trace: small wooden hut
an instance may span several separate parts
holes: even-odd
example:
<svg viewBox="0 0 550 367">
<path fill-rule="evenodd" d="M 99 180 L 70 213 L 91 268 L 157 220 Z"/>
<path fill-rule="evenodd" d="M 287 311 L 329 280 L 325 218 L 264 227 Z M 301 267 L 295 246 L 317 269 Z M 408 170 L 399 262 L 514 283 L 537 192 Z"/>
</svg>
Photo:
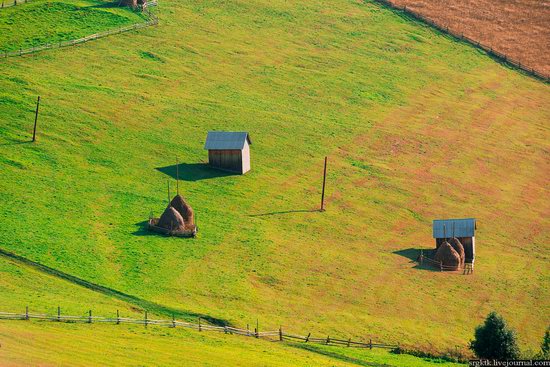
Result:
<svg viewBox="0 0 550 367">
<path fill-rule="evenodd" d="M 476 219 L 472 218 L 467 218 L 463 219 L 456 219 L 434 220 L 433 223 L 433 237 L 436 241 L 436 248 L 438 249 L 448 239 L 457 238 L 464 248 L 465 263 L 473 263 L 475 258 L 475 231 L 477 228 Z"/>
<path fill-rule="evenodd" d="M 204 149 L 208 150 L 209 158 L 209 164 L 215 168 L 232 172 L 243 174 L 250 170 L 250 149 L 251 141 L 248 132 L 233 132 L 209 131 L 207 137 Z"/>
</svg>

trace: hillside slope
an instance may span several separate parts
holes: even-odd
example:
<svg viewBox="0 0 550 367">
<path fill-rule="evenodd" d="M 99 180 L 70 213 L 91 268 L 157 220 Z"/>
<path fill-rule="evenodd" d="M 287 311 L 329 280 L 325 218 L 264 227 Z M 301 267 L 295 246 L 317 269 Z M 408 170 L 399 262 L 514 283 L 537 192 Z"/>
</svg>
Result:
<svg viewBox="0 0 550 367">
<path fill-rule="evenodd" d="M 547 25 L 550 21 L 550 0 L 502 0 L 498 1 L 486 0 L 467 0 L 463 1 L 437 0 L 392 0 L 394 3 L 426 16 L 440 24 L 444 25 L 454 32 L 465 35 L 495 49 L 513 59 L 548 76 L 550 75 L 550 57 L 547 51 L 550 47 L 550 30 Z"/>
<path fill-rule="evenodd" d="M 458 345 L 463 350 L 475 327 L 491 309 L 500 312 L 519 333 L 523 347 L 536 348 L 546 326 L 550 301 L 549 222 L 549 87 L 498 64 L 479 51 L 373 3 L 342 0 L 307 2 L 277 0 L 180 2 L 168 0 L 159 5 L 161 24 L 155 28 L 0 63 L 0 193 L 0 247 L 65 273 L 158 305 L 156 312 L 192 317 L 199 314 L 240 326 L 258 320 L 265 329 L 282 327 L 301 334 L 309 332 L 374 339 L 441 351 Z M 472 277 L 417 269 L 411 261 L 421 249 L 432 248 L 431 219 L 462 216 L 478 218 L 476 273 Z M 148 234 L 143 225 L 151 210 L 158 215 L 166 204 L 166 182 L 174 173 L 176 155 L 181 163 L 180 189 L 196 211 L 200 230 L 197 240 L 185 240 Z M 206 169 L 202 147 L 208 129 L 248 130 L 252 138 L 252 171 L 245 176 L 224 176 Z M 3 287 L 10 304 L 19 309 L 32 302 L 34 307 L 51 310 L 70 296 L 35 298 L 22 286 Z M 317 212 L 323 156 L 330 156 L 326 213 Z M 38 142 L 28 144 L 36 95 L 42 95 Z M 8 266 L 2 273 L 3 284 L 17 282 L 17 272 Z"/>
</svg>

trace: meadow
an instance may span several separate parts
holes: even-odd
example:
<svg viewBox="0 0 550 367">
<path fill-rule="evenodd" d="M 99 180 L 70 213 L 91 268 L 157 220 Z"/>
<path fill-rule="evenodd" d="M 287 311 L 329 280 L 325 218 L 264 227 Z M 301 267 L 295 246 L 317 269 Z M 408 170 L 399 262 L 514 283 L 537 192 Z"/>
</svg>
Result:
<svg viewBox="0 0 550 367">
<path fill-rule="evenodd" d="M 93 0 L 73 0 L 54 2 L 48 2 L 39 0 L 1 10 L 0 21 L 0 53 L 12 51 L 43 45 L 47 43 L 51 44 L 80 38 L 103 31 L 143 22 L 144 16 L 127 8 L 114 7 L 116 3 Z"/>
<path fill-rule="evenodd" d="M 546 51 L 550 46 L 550 31 L 546 25 L 550 17 L 550 10 L 545 2 L 526 0 L 503 0 L 499 1 L 483 0 L 479 1 L 469 0 L 458 2 L 452 2 L 429 0 L 395 0 L 394 3 L 402 7 L 404 6 L 448 27 L 457 34 L 463 34 L 495 49 L 513 59 L 548 76 L 550 75 L 550 58 Z"/>
<path fill-rule="evenodd" d="M 492 309 L 502 314 L 518 332 L 522 349 L 537 349 L 548 322 L 550 272 L 548 268 L 550 236 L 549 170 L 549 86 L 496 62 L 482 52 L 371 1 L 331 0 L 308 2 L 275 0 L 179 2 L 168 0 L 158 4 L 159 26 L 74 47 L 0 61 L 0 248 L 61 272 L 53 276 L 4 256 L 0 256 L 0 310 L 21 312 L 29 303 L 36 312 L 54 312 L 58 304 L 69 313 L 83 313 L 92 307 L 99 314 L 121 309 L 125 314 L 140 314 L 145 307 L 154 315 L 195 320 L 198 316 L 237 326 L 259 322 L 262 329 L 283 329 L 295 332 L 379 340 L 440 353 L 457 348 L 465 353 L 474 329 Z M 431 219 L 474 216 L 478 221 L 475 275 L 465 276 L 417 268 L 413 260 L 421 249 L 432 249 Z M 158 215 L 165 209 L 167 179 L 174 183 L 176 157 L 180 163 L 180 191 L 196 211 L 199 230 L 197 239 L 168 238 L 147 232 L 144 224 L 151 212 Z M 231 176 L 208 170 L 203 144 L 208 130 L 249 131 L 251 138 L 252 171 L 243 176 Z M 194 335 L 190 332 L 173 338 L 171 343 L 213 347 L 220 339 L 224 349 L 241 348 L 234 340 Z M 80 344 L 62 335 L 63 325 L 31 325 L 28 334 L 51 335 L 69 350 Z M 98 327 L 75 326 L 74 332 L 123 344 L 125 336 Z M 318 213 L 323 157 L 328 155 L 327 211 Z M 27 333 L 21 324 L 1 322 L 2 335 L 20 348 L 22 344 L 10 333 Z M 30 143 L 36 96 L 42 96 L 37 142 Z M 36 348 L 13 354 L 2 349 L 16 365 L 25 363 L 23 358 L 37 358 Z M 160 340 L 138 336 L 126 347 L 137 348 L 146 341 L 176 353 Z M 257 344 L 250 349 L 274 348 L 274 353 L 299 353 L 293 347 Z M 58 274 L 67 274 L 104 288 L 86 289 Z M 25 10 L 29 4 L 0 11 Z M 16 25 L 24 32 L 27 22 Z"/>
</svg>

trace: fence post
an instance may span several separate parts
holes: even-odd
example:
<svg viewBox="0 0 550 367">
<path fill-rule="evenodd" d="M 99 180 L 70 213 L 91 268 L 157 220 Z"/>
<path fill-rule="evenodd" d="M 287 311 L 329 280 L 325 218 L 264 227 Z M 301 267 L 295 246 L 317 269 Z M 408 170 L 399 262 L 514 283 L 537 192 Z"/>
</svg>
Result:
<svg viewBox="0 0 550 367">
<path fill-rule="evenodd" d="M 327 346 L 330 342 L 330 338 L 331 337 L 327 336 L 326 342 Z"/>
<path fill-rule="evenodd" d="M 443 264 L 441 260 L 440 263 L 440 271 L 443 271 Z"/>
<path fill-rule="evenodd" d="M 424 264 L 423 263 L 423 250 L 420 250 L 420 265 Z"/>
<path fill-rule="evenodd" d="M 224 324 L 224 333 L 227 334 L 228 333 L 227 328 L 226 324 L 225 326 Z"/>
<path fill-rule="evenodd" d="M 308 334 L 305 341 L 307 343 L 308 342 L 311 335 L 311 333 L 308 333 Z"/>
<path fill-rule="evenodd" d="M 259 336 L 259 322 L 257 318 L 257 322 L 255 330 L 255 337 L 258 338 Z"/>
<path fill-rule="evenodd" d="M 117 325 L 120 324 L 120 316 L 118 308 L 117 311 L 117 319 L 116 323 Z"/>
<path fill-rule="evenodd" d="M 280 325 L 279 332 L 279 341 L 283 341 L 283 335 L 282 328 Z"/>
<path fill-rule="evenodd" d="M 57 320 L 58 322 L 61 321 L 60 318 L 61 311 L 60 310 L 60 306 L 58 306 L 57 309 Z"/>
<path fill-rule="evenodd" d="M 144 326 L 147 327 L 148 323 L 148 313 L 146 309 L 145 312 Z"/>
<path fill-rule="evenodd" d="M 350 337 L 347 344 L 347 347 L 350 347 L 351 339 Z"/>
<path fill-rule="evenodd" d="M 25 317 L 26 320 L 29 320 L 29 308 L 30 307 L 26 306 Z"/>
<path fill-rule="evenodd" d="M 247 336 L 250 336 L 249 325 L 247 322 Z"/>
<path fill-rule="evenodd" d="M 89 312 L 88 323 L 92 323 L 92 310 L 89 310 Z"/>
<path fill-rule="evenodd" d="M 369 349 L 373 350 L 372 349 L 372 340 L 370 337 L 369 342 Z"/>
<path fill-rule="evenodd" d="M 176 326 L 175 320 L 175 316 L 173 314 L 172 317 L 172 327 L 175 328 Z"/>
<path fill-rule="evenodd" d="M 198 323 L 198 330 L 201 331 L 202 331 L 201 323 L 201 319 L 199 316 Z"/>
</svg>

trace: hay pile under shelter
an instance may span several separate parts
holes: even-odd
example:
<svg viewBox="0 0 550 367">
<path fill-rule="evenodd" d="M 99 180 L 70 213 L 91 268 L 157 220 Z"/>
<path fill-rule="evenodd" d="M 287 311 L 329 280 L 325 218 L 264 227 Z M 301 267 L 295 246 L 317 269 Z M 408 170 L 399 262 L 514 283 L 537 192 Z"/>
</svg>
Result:
<svg viewBox="0 0 550 367">
<path fill-rule="evenodd" d="M 137 9 L 138 7 L 145 8 L 147 5 L 147 0 L 119 0 L 119 6 L 127 6 L 132 8 L 133 9 Z"/>
<path fill-rule="evenodd" d="M 434 259 L 436 262 L 440 263 L 443 270 L 447 270 L 454 271 L 460 269 L 461 265 L 461 258 L 459 254 L 453 247 L 449 242 L 445 241 L 440 245 L 435 254 Z"/>
<path fill-rule="evenodd" d="M 160 218 L 149 218 L 149 229 L 153 231 L 179 237 L 195 237 L 197 232 L 197 227 L 195 223 L 195 218 L 193 210 L 181 195 L 177 194 L 170 202 Z"/>
<path fill-rule="evenodd" d="M 459 238 L 453 237 L 448 241 L 449 243 L 452 247 L 458 254 L 460 258 L 460 267 L 463 268 L 465 263 L 465 252 L 464 247 L 458 239 Z"/>
</svg>

